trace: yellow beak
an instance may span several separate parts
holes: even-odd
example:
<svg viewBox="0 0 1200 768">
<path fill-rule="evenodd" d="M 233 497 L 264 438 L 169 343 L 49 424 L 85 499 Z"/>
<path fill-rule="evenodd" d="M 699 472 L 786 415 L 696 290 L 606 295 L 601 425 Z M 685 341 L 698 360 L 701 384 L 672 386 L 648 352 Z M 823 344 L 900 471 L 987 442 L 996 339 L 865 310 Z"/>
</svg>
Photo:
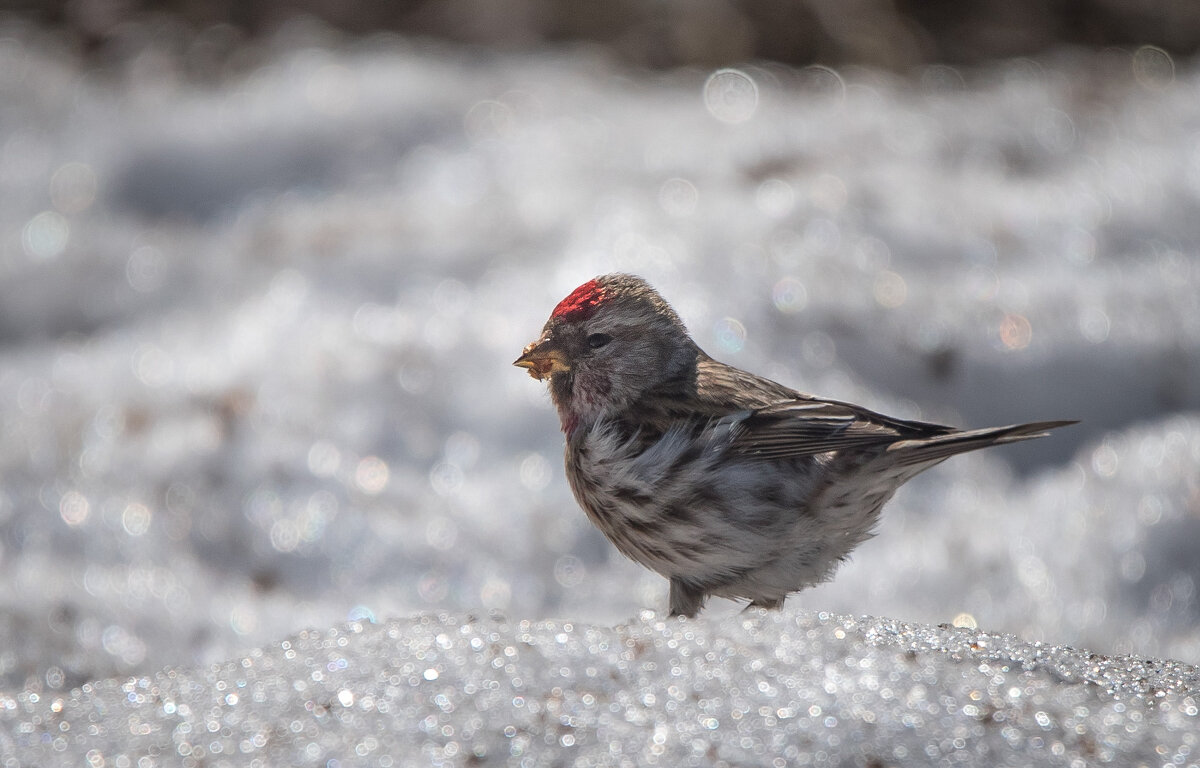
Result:
<svg viewBox="0 0 1200 768">
<path fill-rule="evenodd" d="M 520 357 L 513 364 L 528 370 L 530 376 L 541 381 L 556 372 L 568 371 L 570 367 L 560 351 L 550 346 L 548 340 L 544 337 L 527 346 Z"/>
</svg>

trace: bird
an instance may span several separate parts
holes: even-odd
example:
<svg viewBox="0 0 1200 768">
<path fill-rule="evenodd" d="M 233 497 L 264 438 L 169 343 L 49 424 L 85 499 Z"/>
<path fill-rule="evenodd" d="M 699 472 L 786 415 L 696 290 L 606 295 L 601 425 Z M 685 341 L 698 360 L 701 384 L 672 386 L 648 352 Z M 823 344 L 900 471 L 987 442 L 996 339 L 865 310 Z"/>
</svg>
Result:
<svg viewBox="0 0 1200 768">
<path fill-rule="evenodd" d="M 749 607 L 780 609 L 789 595 L 828 580 L 856 546 L 872 536 L 883 506 L 903 483 L 954 454 L 1040 437 L 1075 420 L 1044 421 L 971 430 L 883 415 L 856 404 L 813 396 L 713 359 L 696 344 L 675 309 L 642 277 L 614 272 L 583 282 L 554 307 L 540 334 L 513 363 L 547 385 L 565 436 L 564 463 L 569 486 L 587 517 L 623 555 L 667 578 L 669 615 L 694 617 L 712 596 L 747 602 Z"/>
</svg>

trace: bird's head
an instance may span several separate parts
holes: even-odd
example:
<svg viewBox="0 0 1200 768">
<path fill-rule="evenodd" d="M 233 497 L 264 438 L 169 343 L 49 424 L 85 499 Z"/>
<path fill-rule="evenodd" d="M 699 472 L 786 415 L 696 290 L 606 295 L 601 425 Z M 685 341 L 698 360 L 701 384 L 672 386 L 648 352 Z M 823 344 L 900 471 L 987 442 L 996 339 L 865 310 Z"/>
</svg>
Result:
<svg viewBox="0 0 1200 768">
<path fill-rule="evenodd" d="M 620 414 L 646 393 L 694 372 L 698 351 L 677 314 L 647 282 L 633 275 L 611 274 L 592 279 L 575 289 L 555 307 L 539 338 L 527 346 L 513 365 L 525 368 L 534 379 L 547 380 L 565 432 L 570 433 L 577 427 Z"/>
</svg>

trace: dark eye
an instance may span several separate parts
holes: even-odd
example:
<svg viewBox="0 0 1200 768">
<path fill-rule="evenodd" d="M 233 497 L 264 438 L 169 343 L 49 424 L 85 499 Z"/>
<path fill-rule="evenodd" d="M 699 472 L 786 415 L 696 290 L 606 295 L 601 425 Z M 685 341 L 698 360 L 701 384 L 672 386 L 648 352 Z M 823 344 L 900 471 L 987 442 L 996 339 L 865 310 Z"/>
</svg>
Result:
<svg viewBox="0 0 1200 768">
<path fill-rule="evenodd" d="M 612 339 L 612 337 L 606 334 L 596 333 L 588 336 L 586 342 L 591 349 L 598 349 L 608 344 Z"/>
</svg>

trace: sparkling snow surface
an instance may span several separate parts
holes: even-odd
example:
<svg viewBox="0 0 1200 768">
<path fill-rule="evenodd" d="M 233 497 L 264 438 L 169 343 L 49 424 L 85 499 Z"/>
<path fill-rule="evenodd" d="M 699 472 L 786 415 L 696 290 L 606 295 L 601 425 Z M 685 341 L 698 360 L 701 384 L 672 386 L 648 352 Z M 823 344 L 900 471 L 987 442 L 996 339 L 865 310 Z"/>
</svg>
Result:
<svg viewBox="0 0 1200 768">
<path fill-rule="evenodd" d="M 0 712 L 12 741 L 28 764 L 85 760 L 91 765 L 565 765 L 589 766 L 982 765 L 1194 765 L 1200 746 L 1200 672 L 1191 666 L 1126 658 L 1102 659 L 1070 648 L 1032 647 L 1013 638 L 822 614 L 754 614 L 735 620 L 658 620 L 648 611 L 637 622 L 608 629 L 559 621 L 508 623 L 442 615 L 308 632 L 206 670 L 181 671 L 87 684 L 69 694 L 0 696 Z"/>
<path fill-rule="evenodd" d="M 969 754 L 983 764 L 1112 760 L 1196 764 L 1195 671 L 1053 650 L 1059 643 L 1103 653 L 1200 661 L 1200 76 L 1189 62 L 1140 70 L 1129 53 L 1068 54 L 965 72 L 934 66 L 907 79 L 871 71 L 748 67 L 739 72 L 628 73 L 588 50 L 503 57 L 385 37 L 347 46 L 299 25 L 264 46 L 240 52 L 227 74 L 205 70 L 222 41 L 216 31 L 173 48 L 138 33 L 89 70 L 48 37 L 27 28 L 0 27 L 0 692 L 0 756 L 31 764 L 206 764 L 364 762 L 443 756 L 450 763 L 574 760 L 713 764 L 950 762 Z M 976 426 L 1061 417 L 1085 422 L 1043 440 L 955 459 L 908 484 L 886 509 L 879 531 L 828 584 L 791 598 L 782 616 L 758 616 L 717 600 L 696 623 L 629 618 L 665 606 L 665 582 L 619 557 L 577 510 L 561 474 L 561 434 L 543 388 L 509 365 L 560 297 L 593 274 L 636 271 L 660 287 L 710 354 L 794 386 L 903 416 Z M 815 616 L 817 610 L 1008 632 L 1025 640 L 955 631 Z M 515 621 L 387 620 L 426 612 L 485 616 L 495 610 Z"/>
</svg>

